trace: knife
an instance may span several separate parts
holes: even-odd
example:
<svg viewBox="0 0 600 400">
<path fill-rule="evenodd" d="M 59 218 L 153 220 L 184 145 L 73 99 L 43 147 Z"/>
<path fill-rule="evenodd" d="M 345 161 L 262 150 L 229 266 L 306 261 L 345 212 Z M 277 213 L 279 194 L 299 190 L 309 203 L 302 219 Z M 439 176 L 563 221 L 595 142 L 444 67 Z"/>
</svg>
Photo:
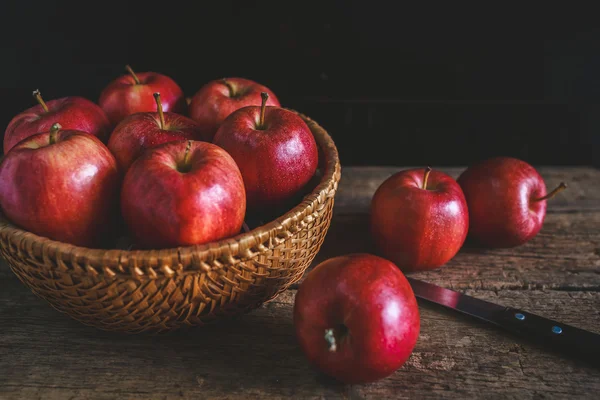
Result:
<svg viewBox="0 0 600 400">
<path fill-rule="evenodd" d="M 547 345 L 551 349 L 564 353 L 565 355 L 582 359 L 596 367 L 600 367 L 600 335 L 562 323 L 542 317 L 538 315 L 510 307 L 506 307 L 476 298 L 426 282 L 407 277 L 416 297 L 462 313 L 494 325 L 523 338 L 538 344 Z"/>
</svg>

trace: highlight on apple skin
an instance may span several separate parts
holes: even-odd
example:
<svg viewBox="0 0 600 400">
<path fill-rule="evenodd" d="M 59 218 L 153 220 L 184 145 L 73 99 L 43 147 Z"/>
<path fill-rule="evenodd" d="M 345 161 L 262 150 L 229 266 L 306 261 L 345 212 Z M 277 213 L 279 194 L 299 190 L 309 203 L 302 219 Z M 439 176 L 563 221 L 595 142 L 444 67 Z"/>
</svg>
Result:
<svg viewBox="0 0 600 400">
<path fill-rule="evenodd" d="M 20 142 L 7 154 L 0 165 L 0 206 L 4 214 L 14 223 L 22 228 L 44 237 L 81 246 L 92 247 L 100 245 L 113 228 L 116 221 L 119 191 L 121 180 L 115 158 L 101 141 L 94 136 L 84 132 L 72 130 L 62 130 L 59 124 L 54 124 L 50 131 L 32 136 Z"/>
<path fill-rule="evenodd" d="M 107 85 L 100 94 L 99 105 L 105 112 L 114 127 L 129 115 L 141 112 L 156 112 L 156 104 L 152 94 L 157 92 L 161 94 L 162 105 L 165 112 L 171 112 L 187 115 L 187 105 L 183 91 L 175 81 L 168 76 L 154 72 L 135 73 L 131 67 L 127 65 L 128 74 L 120 76 Z"/>
<path fill-rule="evenodd" d="M 400 171 L 391 176 L 380 185 L 372 198 L 370 210 L 370 229 L 378 254 L 393 261 L 405 272 L 429 270 L 441 267 L 454 257 L 463 245 L 469 228 L 469 216 L 466 199 L 458 183 L 450 176 L 440 171 L 432 170 L 428 167 Z"/>
<path fill-rule="evenodd" d="M 279 101 L 273 92 L 268 88 L 254 81 L 242 78 L 230 77 L 211 81 L 199 89 L 192 98 L 189 107 L 190 117 L 196 121 L 200 126 L 204 136 L 210 141 L 214 136 L 222 123 L 233 112 L 241 108 L 249 106 L 260 106 L 262 101 L 261 94 L 264 92 L 268 94 L 268 98 L 267 105 L 280 107 Z"/>
<path fill-rule="evenodd" d="M 246 211 L 246 198 L 242 176 L 234 160 L 226 151 L 211 143 L 190 140 L 170 142 L 145 151 L 131 166 L 125 175 L 121 196 L 121 211 L 137 248 L 168 248 L 206 243 L 235 235 L 240 232 Z"/>
<path fill-rule="evenodd" d="M 533 166 L 519 159 L 508 157 L 495 157 L 471 165 L 458 177 L 458 182 L 463 190 L 468 205 L 470 218 L 469 236 L 484 246 L 502 248 L 518 246 L 523 244 L 535 237 L 542 228 L 546 213 L 547 201 L 555 195 L 567 187 L 562 181 L 552 192 L 547 193 L 545 183 L 543 179 Z"/>
<path fill-rule="evenodd" d="M 95 136 L 105 143 L 109 136 L 111 127 L 108 119 L 104 112 L 98 105 L 87 99 L 76 96 L 66 97 L 45 101 L 39 90 L 34 90 L 33 95 L 38 104 L 14 116 L 6 128 L 3 145 L 5 155 L 19 142 L 38 133 L 48 132 L 54 123 L 59 123 L 63 129 L 81 131 Z"/>
<path fill-rule="evenodd" d="M 243 176 L 247 197 L 248 210 L 259 212 L 279 206 L 291 199 L 304 188 L 314 175 L 318 164 L 318 149 L 313 134 L 303 119 L 291 111 L 276 106 L 267 106 L 269 95 L 266 91 L 262 93 L 262 106 L 248 106 L 233 112 L 222 124 L 214 138 L 213 142 L 227 151 L 237 163 Z"/>
<path fill-rule="evenodd" d="M 328 259 L 322 262 L 309 272 L 299 287 L 294 303 L 293 316 L 297 339 L 309 362 L 325 373 L 344 383 L 355 384 L 371 382 L 387 377 L 402 366 L 410 356 L 418 339 L 420 330 L 420 316 L 417 302 L 410 284 L 398 267 L 388 260 L 371 254 L 349 254 Z"/>
<path fill-rule="evenodd" d="M 122 171 L 126 171 L 137 157 L 145 150 L 168 142 L 180 140 L 201 140 L 202 138 L 199 128 L 196 122 L 184 116 L 174 113 L 163 111 L 160 93 L 153 93 L 156 104 L 156 112 L 137 113 L 129 116 L 119 123 L 111 135 L 107 146 L 115 156 Z"/>
</svg>

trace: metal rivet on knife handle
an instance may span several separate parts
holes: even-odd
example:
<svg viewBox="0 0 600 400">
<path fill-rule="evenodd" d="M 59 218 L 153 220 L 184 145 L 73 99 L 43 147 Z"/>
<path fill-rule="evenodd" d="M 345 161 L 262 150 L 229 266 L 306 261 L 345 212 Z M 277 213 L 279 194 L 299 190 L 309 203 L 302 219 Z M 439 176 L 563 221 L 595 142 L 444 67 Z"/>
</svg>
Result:
<svg viewBox="0 0 600 400">
<path fill-rule="evenodd" d="M 553 326 L 552 328 L 552 332 L 556 334 L 561 334 L 562 332 L 562 328 L 558 326 Z"/>
</svg>

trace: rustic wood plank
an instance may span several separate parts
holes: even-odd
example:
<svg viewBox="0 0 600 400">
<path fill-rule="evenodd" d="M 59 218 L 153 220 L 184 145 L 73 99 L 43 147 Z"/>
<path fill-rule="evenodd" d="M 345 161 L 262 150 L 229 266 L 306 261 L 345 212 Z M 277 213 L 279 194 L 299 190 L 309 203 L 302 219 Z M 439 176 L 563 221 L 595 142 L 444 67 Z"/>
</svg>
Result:
<svg viewBox="0 0 600 400">
<path fill-rule="evenodd" d="M 480 248 L 470 243 L 466 243 L 456 256 L 445 266 L 437 270 L 411 275 L 446 287 L 459 289 L 474 288 L 494 290 L 551 289 L 568 291 L 582 289 L 600 292 L 600 211 L 587 211 L 583 213 L 548 213 L 543 230 L 533 239 L 520 247 L 508 249 L 490 249 Z M 368 214 L 335 215 L 326 240 L 314 262 L 317 263 L 331 257 L 352 252 L 364 252 L 377 253 L 369 235 Z"/>
<path fill-rule="evenodd" d="M 413 354 L 406 365 L 389 378 L 369 385 L 343 386 L 310 368 L 296 343 L 291 315 L 295 290 L 290 290 L 274 301 L 236 320 L 161 336 L 126 336 L 103 332 L 84 326 L 49 308 L 11 278 L 0 283 L 0 324 L 2 331 L 0 338 L 0 399 L 59 399 L 69 398 L 86 399 L 211 398 L 216 399 L 239 398 L 454 398 L 458 397 L 527 398 L 581 398 L 600 391 L 600 373 L 584 365 L 541 350 L 531 344 L 505 335 L 479 322 L 424 303 L 420 303 L 422 326 L 420 338 Z M 520 308 L 600 333 L 600 292 L 501 291 L 470 290 L 470 295 Z"/>
<path fill-rule="evenodd" d="M 476 288 L 493 290 L 548 289 L 571 291 L 580 288 L 591 291 L 600 291 L 600 186 L 594 183 L 600 181 L 600 171 L 592 168 L 576 167 L 538 167 L 549 188 L 564 180 L 570 186 L 550 202 L 544 226 L 540 233 L 532 240 L 521 246 L 509 249 L 491 249 L 481 248 L 468 241 L 458 254 L 442 269 L 413 275 L 443 286 L 457 289 Z M 339 193 L 336 197 L 335 216 L 327 238 L 314 263 L 349 251 L 376 253 L 369 234 L 368 214 L 371 197 L 379 185 L 394 172 L 406 168 L 388 167 L 350 167 L 343 169 Z M 457 178 L 465 168 L 441 168 L 448 174 Z"/>
<path fill-rule="evenodd" d="M 542 166 L 537 168 L 544 179 L 548 188 L 553 188 L 563 181 L 568 185 L 568 189 L 561 193 L 549 202 L 549 208 L 553 211 L 582 211 L 588 209 L 600 210 L 600 186 L 596 183 L 600 181 L 600 170 L 584 167 L 550 167 Z M 388 177 L 394 173 L 411 167 L 342 167 L 342 177 L 336 197 L 336 211 L 343 214 L 367 212 L 373 194 L 379 185 Z M 457 178 L 464 171 L 464 167 L 439 167 L 431 166 Z"/>
<path fill-rule="evenodd" d="M 389 378 L 369 385 L 344 386 L 320 374 L 307 364 L 296 343 L 291 314 L 295 289 L 289 290 L 274 301 L 236 320 L 161 336 L 126 336 L 104 332 L 84 326 L 53 310 L 18 281 L 4 262 L 0 262 L 0 399 L 60 399 L 237 398 L 436 398 L 591 398 L 600 391 L 600 373 L 584 365 L 548 352 L 474 320 L 425 303 L 420 303 L 422 327 L 418 344 L 406 365 Z M 549 187 L 564 180 L 570 187 L 550 203 L 546 222 L 540 234 L 527 244 L 513 249 L 482 249 L 468 243 L 446 267 L 414 276 L 508 306 L 515 307 L 600 333 L 600 200 L 599 171 L 588 168 L 545 168 L 540 169 Z M 399 168 L 362 168 L 344 168 L 331 229 L 314 264 L 332 256 L 361 251 L 374 251 L 368 236 L 368 207 L 372 194 L 380 183 Z M 462 168 L 443 169 L 457 177 Z"/>
</svg>

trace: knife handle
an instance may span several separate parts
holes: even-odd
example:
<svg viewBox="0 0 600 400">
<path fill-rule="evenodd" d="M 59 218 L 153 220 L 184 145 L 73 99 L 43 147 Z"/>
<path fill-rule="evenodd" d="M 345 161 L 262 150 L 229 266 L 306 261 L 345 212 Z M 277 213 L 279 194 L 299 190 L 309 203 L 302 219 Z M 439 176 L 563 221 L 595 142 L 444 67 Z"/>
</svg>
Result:
<svg viewBox="0 0 600 400">
<path fill-rule="evenodd" d="M 600 335 L 530 313 L 513 308 L 507 307 L 502 313 L 501 321 L 498 324 L 503 327 L 514 333 L 530 340 L 534 343 L 546 345 L 553 349 L 561 351 L 567 355 L 574 356 L 584 359 L 593 365 L 600 366 Z"/>
</svg>

